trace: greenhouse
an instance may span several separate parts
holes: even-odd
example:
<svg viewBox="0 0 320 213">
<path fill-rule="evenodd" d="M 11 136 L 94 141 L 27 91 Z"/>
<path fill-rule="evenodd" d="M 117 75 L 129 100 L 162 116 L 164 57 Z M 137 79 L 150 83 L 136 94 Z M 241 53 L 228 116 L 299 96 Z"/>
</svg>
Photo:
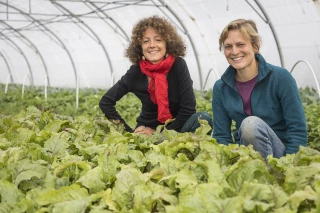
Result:
<svg viewBox="0 0 320 213">
<path fill-rule="evenodd" d="M 28 213 L 63 212 L 69 213 L 140 212 L 166 212 L 170 213 L 217 212 L 278 212 L 284 213 L 307 212 L 320 212 L 320 0 L 92 0 L 0 0 L 0 212 L 24 212 Z M 218 92 L 213 87 L 223 81 L 227 68 L 232 67 L 239 73 L 236 62 L 240 58 L 228 58 L 226 44 L 233 30 L 221 44 L 219 39 L 228 23 L 238 19 L 254 20 L 261 42 L 256 51 L 275 69 L 285 70 L 286 80 L 276 76 L 276 88 L 268 87 L 272 83 L 264 84 L 269 89 L 258 94 L 255 102 L 250 102 L 253 116 L 257 106 L 268 105 L 276 96 L 279 100 L 278 106 L 271 106 L 272 111 L 285 118 L 274 122 L 276 134 L 280 125 L 288 127 L 286 131 L 288 141 L 297 136 L 302 129 L 289 126 L 292 121 L 304 122 L 307 141 L 299 146 L 296 152 L 288 152 L 279 158 L 271 155 L 265 158 L 253 145 L 238 144 L 235 138 L 240 126 L 227 105 L 224 110 L 220 108 L 229 97 L 226 89 Z M 176 87 L 170 87 L 170 73 L 165 75 L 167 88 L 165 98 L 160 97 L 158 87 L 152 89 L 151 84 L 157 85 L 157 78 L 141 69 L 142 75 L 149 76 L 147 83 L 149 102 L 155 103 L 159 123 L 161 100 L 166 99 L 171 117 L 158 126 L 141 125 L 152 130 L 152 135 L 139 134 L 137 130 L 143 120 L 146 106 L 140 93 L 129 89 L 126 95 L 118 85 L 131 80 L 134 88 L 141 86 L 138 79 L 130 79 L 127 74 L 134 69 L 128 51 L 135 40 L 136 25 L 148 17 L 159 17 L 166 20 L 183 40 L 185 55 L 175 58 L 174 64 L 183 62 L 190 74 L 193 102 L 180 100 L 180 106 L 192 111 L 205 113 L 211 118 L 207 120 L 196 119 L 198 127 L 193 131 L 176 131 L 170 128 L 180 117 L 171 108 L 171 97 L 176 93 Z M 223 126 L 213 122 L 215 118 L 221 118 L 220 112 L 230 116 L 230 128 L 234 142 L 227 144 L 220 143 L 213 132 Z M 298 89 L 284 89 L 292 77 Z M 266 124 L 271 126 L 269 120 L 276 115 L 265 110 Z M 104 111 L 104 107 L 115 102 L 115 112 Z M 221 104 L 214 103 L 221 91 Z M 298 95 L 298 111 L 293 99 Z M 250 47 L 255 50 L 254 41 L 249 40 Z M 156 35 L 168 36 L 149 26 L 155 30 Z M 141 50 L 144 54 L 144 42 L 140 41 Z M 166 55 L 161 60 L 170 59 L 171 53 Z M 144 55 L 137 67 L 143 66 Z M 268 95 L 273 92 L 277 94 L 269 99 Z M 170 50 L 165 36 L 166 50 Z M 254 99 L 253 88 L 249 96 Z M 111 97 L 111 93 L 124 98 Z M 238 79 L 234 78 L 235 85 L 239 85 Z M 247 106 L 244 102 L 242 113 Z M 127 126 L 134 129 L 128 132 Z"/>
</svg>

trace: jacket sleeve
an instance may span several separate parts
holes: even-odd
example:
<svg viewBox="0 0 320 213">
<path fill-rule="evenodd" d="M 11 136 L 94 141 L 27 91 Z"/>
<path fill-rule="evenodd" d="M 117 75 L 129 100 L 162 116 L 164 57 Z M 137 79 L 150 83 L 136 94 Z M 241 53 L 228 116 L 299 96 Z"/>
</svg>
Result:
<svg viewBox="0 0 320 213">
<path fill-rule="evenodd" d="M 295 80 L 289 72 L 285 70 L 280 77 L 278 87 L 278 94 L 281 104 L 283 112 L 284 119 L 286 123 L 288 139 L 286 143 L 286 154 L 290 154 L 295 153 L 299 150 L 299 146 L 306 146 L 308 138 L 307 133 L 307 128 L 305 115 L 298 88 Z"/>
<path fill-rule="evenodd" d="M 221 94 L 222 82 L 222 80 L 218 80 L 214 85 L 213 90 L 212 104 L 213 120 L 213 138 L 215 138 L 216 139 L 218 143 L 222 144 L 227 145 L 233 141 L 232 139 L 231 130 L 231 119 L 228 115 L 228 114 L 223 105 Z"/>
<path fill-rule="evenodd" d="M 124 124 L 125 128 L 125 130 L 129 132 L 133 132 L 132 128 L 127 124 L 117 111 L 115 107 L 117 101 L 118 101 L 125 95 L 129 92 L 128 89 L 128 79 L 130 79 L 130 69 L 125 75 L 121 77 L 121 79 L 104 94 L 101 99 L 99 103 L 99 106 L 102 111 L 108 119 L 115 120 L 119 120 Z"/>
<path fill-rule="evenodd" d="M 185 123 L 196 111 L 196 100 L 195 95 L 193 89 L 193 82 L 190 75 L 186 62 L 182 59 L 177 69 L 177 80 L 179 95 L 179 111 L 173 122 L 169 124 L 166 128 L 178 131 L 180 131 L 182 127 Z"/>
</svg>

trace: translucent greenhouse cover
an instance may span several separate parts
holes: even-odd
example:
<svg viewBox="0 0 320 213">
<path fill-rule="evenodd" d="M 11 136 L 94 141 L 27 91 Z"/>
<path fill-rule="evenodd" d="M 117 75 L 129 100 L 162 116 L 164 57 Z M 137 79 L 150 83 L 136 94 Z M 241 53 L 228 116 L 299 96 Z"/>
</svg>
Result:
<svg viewBox="0 0 320 213">
<path fill-rule="evenodd" d="M 225 70 L 228 65 L 223 53 L 219 52 L 218 41 L 220 33 L 226 24 L 235 19 L 240 18 L 251 19 L 256 22 L 262 39 L 261 53 L 269 63 L 285 67 L 295 78 L 299 87 L 309 86 L 319 90 L 318 83 L 320 76 L 320 0 L 166 0 L 0 0 L 0 83 L 6 84 L 11 83 L 17 84 L 56 87 L 109 88 L 130 68 L 130 61 L 124 57 L 124 51 L 130 40 L 132 27 L 142 18 L 154 15 L 166 17 L 177 27 L 179 33 L 186 42 L 187 53 L 185 57 L 196 89 L 209 89 Z"/>
</svg>

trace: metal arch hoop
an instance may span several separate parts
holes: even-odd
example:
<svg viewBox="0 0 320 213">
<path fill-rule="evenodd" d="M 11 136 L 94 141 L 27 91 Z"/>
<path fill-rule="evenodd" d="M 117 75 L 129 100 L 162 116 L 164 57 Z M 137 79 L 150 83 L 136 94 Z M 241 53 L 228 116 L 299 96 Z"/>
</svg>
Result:
<svg viewBox="0 0 320 213">
<path fill-rule="evenodd" d="M 113 27 L 103 19 L 102 20 L 110 27 L 114 30 L 114 32 L 118 34 L 127 41 L 129 42 L 130 41 L 129 37 L 123 28 L 112 18 L 108 15 L 107 15 L 105 11 L 101 10 L 96 4 L 92 2 L 87 2 L 101 13 L 103 14 L 105 18 L 106 18 L 116 25 L 116 27 L 123 33 L 121 34 L 119 33 L 116 28 Z M 115 80 L 115 72 L 112 72 L 111 77 L 110 86 L 111 88 L 114 84 Z M 90 8 L 88 4 L 87 7 L 89 7 Z M 86 3 L 85 1 L 84 3 Z"/>
<path fill-rule="evenodd" d="M 307 65 L 311 71 L 313 75 L 313 77 L 316 83 L 318 95 L 319 95 L 319 100 L 320 98 L 320 89 L 318 81 L 315 73 L 312 67 L 309 62 L 308 62 L 304 60 L 300 60 L 296 62 L 290 71 L 290 73 L 292 73 L 294 69 L 298 64 L 302 62 L 306 64 L 307 64 Z"/>
<path fill-rule="evenodd" d="M 104 45 L 97 34 L 96 35 L 95 31 L 84 22 L 82 21 L 70 11 L 66 8 L 60 4 L 51 0 L 51 2 L 52 4 L 57 6 L 61 8 L 73 17 L 75 18 L 82 24 L 93 34 L 95 38 L 97 43 L 101 46 L 106 57 L 108 62 L 111 74 L 112 76 L 114 74 L 112 63 L 110 59 L 109 55 Z M 78 108 L 79 102 L 79 87 L 80 81 L 77 75 L 76 82 L 76 108 Z M 74 24 L 78 25 L 77 23 Z M 81 27 L 80 28 L 81 30 Z"/>
<path fill-rule="evenodd" d="M 262 5 L 259 1 L 260 0 L 254 0 L 257 6 L 258 6 L 265 17 L 265 19 L 260 15 L 258 11 L 254 8 L 248 0 L 245 1 L 249 4 L 249 5 L 260 17 L 264 22 L 268 24 L 270 28 L 272 33 L 275 40 L 276 46 L 278 51 L 281 64 L 282 68 L 283 67 L 285 66 L 283 58 L 282 50 L 281 50 L 277 34 L 275 29 L 267 13 Z"/>
<path fill-rule="evenodd" d="M 17 31 L 9 25 L 3 22 L 1 22 L 17 33 L 31 45 L 32 46 L 26 45 L 28 46 L 40 57 L 41 61 L 42 62 L 45 69 L 45 81 L 44 92 L 45 100 L 47 100 L 47 88 L 48 84 L 50 87 L 49 77 L 47 74 L 47 68 L 46 63 L 43 58 L 42 55 L 37 48 L 31 41 L 18 31 Z M 11 39 L 3 34 L 2 35 L 9 41 L 21 52 L 18 53 L 22 54 L 28 66 L 30 73 L 30 75 L 31 85 L 33 85 L 33 77 L 31 67 L 29 62 L 26 56 L 20 47 Z M 5 93 L 7 93 L 7 89 L 8 87 L 6 84 L 6 89 Z M 10 75 L 12 80 L 13 83 L 12 75 Z M 8 85 L 8 80 L 7 83 Z"/>
<path fill-rule="evenodd" d="M 211 68 L 208 73 L 205 80 L 204 84 L 202 88 L 202 91 L 206 90 L 205 89 L 205 87 L 207 83 L 209 77 L 212 71 L 214 71 L 217 77 L 218 80 L 220 77 L 220 76 L 217 71 L 216 69 L 212 68 Z"/>
<path fill-rule="evenodd" d="M 13 79 L 11 69 L 7 61 L 7 60 L 2 53 L 1 51 L 0 53 L 0 57 L 2 57 L 7 67 L 9 74 L 7 78 L 6 84 L 5 87 L 5 94 L 7 93 L 8 89 L 9 82 L 10 80 L 13 84 Z"/>
<path fill-rule="evenodd" d="M 22 43 L 23 42 L 26 41 L 30 44 L 28 45 L 29 44 L 25 44 L 30 47 L 34 52 L 35 50 L 36 55 L 38 55 L 39 56 L 42 63 L 44 67 L 45 71 L 45 75 L 48 76 L 47 73 L 48 73 L 47 68 L 46 62 L 44 60 L 41 53 L 40 52 L 36 46 L 27 38 L 21 33 L 6 23 L 2 21 L 1 20 L 2 24 L 4 24 L 19 35 L 20 37 L 24 39 L 23 41 L 21 38 Z M 31 73 L 30 73 L 32 80 L 33 78 L 33 77 L 31 70 L 30 71 Z M 8 37 L 6 38 L 9 40 L 11 40 Z M 49 79 L 47 79 L 49 83 L 50 85 Z"/>
<path fill-rule="evenodd" d="M 0 57 L 3 58 L 4 61 L 8 70 L 11 82 L 15 82 L 13 80 L 12 73 L 11 69 L 7 60 L 1 51 L 0 52 Z"/>
<path fill-rule="evenodd" d="M 99 37 L 91 27 L 87 25 L 84 21 L 82 21 L 70 11 L 62 5 L 56 1 L 50 0 L 52 4 L 57 6 L 61 8 L 69 14 L 74 18 L 76 19 L 83 25 L 93 34 L 95 38 L 97 43 L 101 46 L 106 57 L 108 62 L 111 74 L 114 72 L 113 69 L 112 63 L 110 59 L 109 55 L 104 45 Z M 74 24 L 78 25 L 80 24 L 76 23 Z M 81 27 L 80 28 L 81 30 Z"/>
<path fill-rule="evenodd" d="M 26 80 L 28 77 L 31 82 L 31 78 L 29 74 L 25 74 L 23 81 L 22 88 L 22 96 L 21 96 L 23 100 L 24 96 L 24 93 L 26 81 Z"/>
<path fill-rule="evenodd" d="M 130 40 L 129 37 L 125 31 L 115 20 L 105 13 L 105 11 L 101 10 L 95 3 L 91 2 L 83 2 L 85 3 L 89 3 L 91 5 L 101 13 L 106 17 L 104 18 L 106 18 L 116 25 L 117 29 L 118 27 L 122 33 L 122 34 L 119 33 L 116 28 L 114 28 L 107 23 L 109 26 L 110 27 L 114 30 L 114 32 L 118 33 L 121 37 L 124 37 L 126 41 L 129 41 Z M 103 18 L 102 20 L 104 20 Z"/>
<path fill-rule="evenodd" d="M 69 51 L 65 45 L 62 41 L 56 34 L 43 24 L 39 21 L 34 18 L 30 15 L 19 9 L 11 5 L 0 2 L 0 4 L 2 4 L 14 9 L 18 11 L 22 14 L 26 16 L 32 20 L 37 23 L 52 35 L 53 35 L 53 37 L 59 41 L 62 48 L 63 49 L 65 50 L 70 60 L 74 71 L 75 77 L 75 82 L 77 86 L 78 82 L 78 75 L 77 70 L 74 63 L 73 59 Z M 76 98 L 76 108 L 78 108 L 78 98 Z M 47 70 L 46 71 L 46 76 L 49 76 Z M 39 29 L 41 28 L 38 25 Z M 48 81 L 49 83 L 49 78 Z"/>
<path fill-rule="evenodd" d="M 7 36 L 0 32 L 0 35 L 4 36 L 6 40 L 4 41 L 8 40 L 10 42 L 17 48 L 19 54 L 20 53 L 22 55 L 26 62 L 27 66 L 29 70 L 29 73 L 31 77 L 31 83 L 33 86 L 33 80 L 32 75 L 33 77 L 31 67 L 29 62 L 26 56 L 20 47 L 11 39 Z M 11 75 L 11 79 L 12 77 L 12 73 L 10 73 Z M 12 81 L 13 83 L 13 78 Z"/>
<path fill-rule="evenodd" d="M 8 88 L 9 83 L 12 78 L 11 74 L 9 74 L 7 78 L 6 84 L 5 87 L 5 94 L 7 94 Z"/>
<path fill-rule="evenodd" d="M 40 26 L 42 27 L 54 37 L 59 42 L 61 46 L 60 47 L 64 50 L 65 50 L 72 64 L 75 75 L 75 78 L 77 78 L 77 71 L 72 57 L 69 51 L 65 45 L 59 37 L 51 30 L 39 21 L 23 11 L 9 4 L 6 4 L 2 2 L 0 2 L 0 4 L 6 5 L 7 6 L 18 11 L 19 12 L 33 21 L 39 24 L 40 25 L 38 27 L 41 31 Z M 47 71 L 47 76 L 49 76 Z"/>
<path fill-rule="evenodd" d="M 203 86 L 202 71 L 199 59 L 198 53 L 196 47 L 192 38 L 187 30 L 187 29 L 179 17 L 168 4 L 166 4 L 163 0 L 159 0 L 159 1 L 164 7 L 168 9 L 171 14 L 176 18 L 181 25 L 184 31 L 184 33 L 188 38 L 192 47 L 193 51 L 195 55 L 195 58 L 197 63 L 199 78 L 200 88 L 204 87 Z M 159 6 L 158 8 L 161 10 L 161 9 Z"/>
</svg>

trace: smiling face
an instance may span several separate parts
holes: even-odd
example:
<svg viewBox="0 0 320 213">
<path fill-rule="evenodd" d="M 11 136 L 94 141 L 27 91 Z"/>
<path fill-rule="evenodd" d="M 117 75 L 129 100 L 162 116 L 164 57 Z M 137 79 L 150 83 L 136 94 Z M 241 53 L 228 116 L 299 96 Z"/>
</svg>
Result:
<svg viewBox="0 0 320 213">
<path fill-rule="evenodd" d="M 149 27 L 144 33 L 142 39 L 142 48 L 143 54 L 147 60 L 149 60 L 151 63 L 156 64 L 163 60 L 165 56 L 166 52 L 166 43 L 165 41 L 160 34 L 156 32 L 153 28 Z"/>
<path fill-rule="evenodd" d="M 246 71 L 250 72 L 256 68 L 255 51 L 256 53 L 258 49 L 251 44 L 250 40 L 246 39 L 245 38 L 241 33 L 239 30 L 235 29 L 234 30 L 230 30 L 227 37 L 223 43 L 223 47 L 225 56 L 229 64 L 233 67 L 238 71 Z"/>
</svg>

